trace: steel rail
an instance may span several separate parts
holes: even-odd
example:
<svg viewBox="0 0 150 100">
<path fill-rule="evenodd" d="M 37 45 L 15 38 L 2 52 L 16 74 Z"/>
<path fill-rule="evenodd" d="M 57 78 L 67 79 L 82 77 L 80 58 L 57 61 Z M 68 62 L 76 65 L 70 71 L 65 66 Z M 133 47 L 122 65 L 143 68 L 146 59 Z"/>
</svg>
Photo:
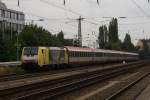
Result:
<svg viewBox="0 0 150 100">
<path fill-rule="evenodd" d="M 105 99 L 106 100 L 113 100 L 122 93 L 127 90 L 133 86 L 146 77 L 150 75 L 150 72 L 146 73 L 140 77 L 138 78 L 134 81 L 124 87 L 120 89 L 116 92 L 110 96 Z"/>
</svg>

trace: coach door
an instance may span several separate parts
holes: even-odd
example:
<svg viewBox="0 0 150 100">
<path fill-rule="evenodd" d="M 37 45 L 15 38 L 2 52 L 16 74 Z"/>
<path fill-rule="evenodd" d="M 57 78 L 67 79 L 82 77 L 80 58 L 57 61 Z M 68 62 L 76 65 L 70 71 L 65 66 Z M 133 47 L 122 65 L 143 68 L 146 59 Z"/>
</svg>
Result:
<svg viewBox="0 0 150 100">
<path fill-rule="evenodd" d="M 60 50 L 60 59 L 59 57 L 60 61 L 60 64 L 63 64 L 65 61 L 65 51 L 64 50 Z"/>
<path fill-rule="evenodd" d="M 42 53 L 43 65 L 47 64 L 46 63 L 46 50 L 44 49 L 42 49 Z"/>
</svg>

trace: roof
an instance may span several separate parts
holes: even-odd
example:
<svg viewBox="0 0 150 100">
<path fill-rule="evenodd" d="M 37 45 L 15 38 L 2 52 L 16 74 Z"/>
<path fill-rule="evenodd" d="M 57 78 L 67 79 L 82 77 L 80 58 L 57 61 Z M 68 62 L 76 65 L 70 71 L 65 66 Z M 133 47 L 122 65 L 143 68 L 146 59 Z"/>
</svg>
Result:
<svg viewBox="0 0 150 100">
<path fill-rule="evenodd" d="M 6 5 L 0 0 L 0 8 L 3 9 L 7 9 Z"/>
<path fill-rule="evenodd" d="M 23 12 L 10 9 L 8 9 L 6 5 L 0 0 L 0 9 L 6 10 L 12 12 L 16 13 L 25 14 Z"/>
</svg>

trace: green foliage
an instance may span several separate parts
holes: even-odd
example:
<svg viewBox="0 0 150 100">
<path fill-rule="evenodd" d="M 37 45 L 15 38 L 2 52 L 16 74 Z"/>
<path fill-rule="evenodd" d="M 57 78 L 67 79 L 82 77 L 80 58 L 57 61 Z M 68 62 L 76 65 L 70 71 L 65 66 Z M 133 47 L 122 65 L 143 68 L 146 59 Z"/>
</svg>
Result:
<svg viewBox="0 0 150 100">
<path fill-rule="evenodd" d="M 99 38 L 98 36 L 99 46 L 101 48 L 105 48 L 108 41 L 108 33 L 106 25 L 102 25 L 101 27 L 100 25 L 99 32 Z"/>
<path fill-rule="evenodd" d="M 6 40 L 8 41 L 0 40 L 0 45 L 1 43 L 0 50 L 0 61 L 7 61 L 12 60 L 16 60 L 16 52 L 17 50 L 15 45 L 13 44 L 15 43 L 13 39 L 12 41 L 8 40 L 10 41 Z"/>
<path fill-rule="evenodd" d="M 124 39 L 122 46 L 123 50 L 131 52 L 131 51 L 135 51 L 135 48 L 131 41 L 131 38 L 129 34 L 127 33 Z"/>
<path fill-rule="evenodd" d="M 119 40 L 118 35 L 118 23 L 116 18 L 114 18 L 110 21 L 109 26 L 109 35 L 108 33 L 109 38 L 109 42 L 115 43 L 116 42 Z"/>
<path fill-rule="evenodd" d="M 52 33 L 50 33 L 41 27 L 39 27 L 36 25 L 28 25 L 30 26 L 25 26 L 25 27 L 21 33 L 20 32 L 19 39 L 20 42 L 18 43 L 21 43 L 21 46 L 51 46 L 52 44 L 52 38 L 53 38 L 51 34 Z"/>
</svg>

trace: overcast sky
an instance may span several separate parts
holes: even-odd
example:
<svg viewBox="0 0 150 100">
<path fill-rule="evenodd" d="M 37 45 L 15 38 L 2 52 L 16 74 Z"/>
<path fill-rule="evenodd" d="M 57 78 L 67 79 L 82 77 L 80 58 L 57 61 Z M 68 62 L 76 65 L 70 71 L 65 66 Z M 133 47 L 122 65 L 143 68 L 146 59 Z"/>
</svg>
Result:
<svg viewBox="0 0 150 100">
<path fill-rule="evenodd" d="M 26 18 L 28 23 L 33 19 L 33 20 L 44 19 L 42 22 L 36 21 L 33 22 L 35 23 L 42 26 L 48 30 L 53 33 L 58 33 L 58 31 L 63 30 L 65 34 L 65 37 L 74 38 L 78 31 L 78 26 L 76 19 L 80 16 L 81 16 L 86 19 L 82 22 L 82 23 L 83 45 L 87 45 L 88 42 L 92 43 L 97 37 L 99 25 L 105 24 L 108 25 L 110 18 L 102 18 L 105 17 L 116 17 L 120 19 L 118 19 L 119 27 L 119 36 L 121 40 L 123 40 L 126 33 L 129 32 L 131 36 L 133 43 L 136 44 L 137 39 L 139 39 L 146 38 L 146 39 L 150 38 L 150 5 L 147 0 L 100 0 L 100 5 L 97 5 L 97 0 L 66 0 L 66 6 L 63 5 L 63 0 L 20 0 L 20 7 L 17 6 L 17 0 L 0 0 L 2 1 L 6 4 L 8 8 L 16 10 L 22 11 L 26 14 Z M 120 17 L 128 17 L 124 19 L 119 18 Z M 94 34 L 94 31 L 96 35 L 92 35 L 92 31 Z M 87 38 L 90 37 L 92 38 Z"/>
</svg>

